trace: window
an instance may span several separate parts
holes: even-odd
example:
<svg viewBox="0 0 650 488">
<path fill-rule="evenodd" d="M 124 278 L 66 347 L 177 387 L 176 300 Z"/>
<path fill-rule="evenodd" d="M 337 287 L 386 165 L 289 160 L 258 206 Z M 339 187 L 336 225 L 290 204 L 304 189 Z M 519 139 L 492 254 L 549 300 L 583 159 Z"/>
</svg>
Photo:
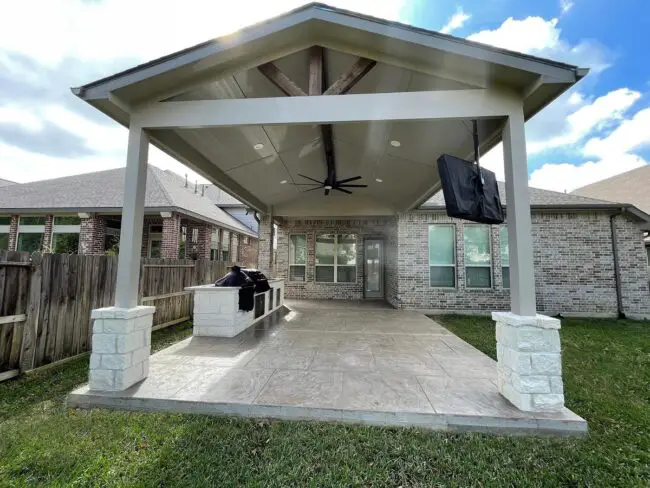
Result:
<svg viewBox="0 0 650 488">
<path fill-rule="evenodd" d="M 224 262 L 229 262 L 230 232 L 224 230 L 222 234 L 222 261 Z"/>
<path fill-rule="evenodd" d="M 52 252 L 66 254 L 78 253 L 80 227 L 81 219 L 77 216 L 55 216 L 53 220 L 52 239 L 51 247 Z"/>
<path fill-rule="evenodd" d="M 430 286 L 435 287 L 455 287 L 456 281 L 455 246 L 455 227 L 452 225 L 431 225 L 429 228 L 429 239 L 428 243 L 429 249 Z"/>
<path fill-rule="evenodd" d="M 491 288 L 491 270 L 490 227 L 486 225 L 466 225 L 464 228 L 464 250 L 465 262 L 466 288 Z"/>
<path fill-rule="evenodd" d="M 8 250 L 9 240 L 9 233 L 11 217 L 0 217 L 0 250 Z"/>
<path fill-rule="evenodd" d="M 289 245 L 289 281 L 306 281 L 307 246 L 305 235 L 291 235 Z"/>
<path fill-rule="evenodd" d="M 218 249 L 219 241 L 219 229 L 214 229 L 211 235 L 211 244 L 210 259 L 213 261 L 218 261 L 219 257 L 219 247 Z"/>
<path fill-rule="evenodd" d="M 354 283 L 356 280 L 356 234 L 324 234 L 316 237 L 315 282 L 336 283 Z"/>
<path fill-rule="evenodd" d="M 20 216 L 19 221 L 17 243 L 16 250 L 22 252 L 31 252 L 42 251 L 45 225 L 45 217 L 26 217 Z"/>
<path fill-rule="evenodd" d="M 505 225 L 500 228 L 500 246 L 501 258 L 502 274 L 503 288 L 510 288 L 509 259 L 508 229 Z"/>
<path fill-rule="evenodd" d="M 150 225 L 149 230 L 149 253 L 148 251 L 149 258 L 162 258 L 162 225 Z"/>
</svg>

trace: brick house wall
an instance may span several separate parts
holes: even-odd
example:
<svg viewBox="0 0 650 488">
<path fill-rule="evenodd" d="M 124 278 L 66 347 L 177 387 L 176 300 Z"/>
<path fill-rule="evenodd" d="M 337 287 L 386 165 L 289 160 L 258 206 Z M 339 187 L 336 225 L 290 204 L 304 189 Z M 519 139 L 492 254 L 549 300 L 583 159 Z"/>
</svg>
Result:
<svg viewBox="0 0 650 488">
<path fill-rule="evenodd" d="M 12 215 L 10 222 L 9 234 L 8 245 L 8 250 L 15 251 L 17 243 L 18 225 L 19 219 L 19 215 Z"/>
<path fill-rule="evenodd" d="M 44 227 L 43 242 L 42 246 L 44 252 L 52 252 L 53 236 L 52 234 L 53 230 L 53 222 L 54 218 L 53 215 L 46 215 Z"/>
<path fill-rule="evenodd" d="M 464 263 L 464 227 L 473 223 L 451 218 L 439 211 L 416 211 L 385 219 L 327 220 L 287 219 L 278 230 L 277 275 L 285 279 L 285 293 L 288 298 L 307 299 L 363 299 L 363 237 L 368 236 L 382 236 L 385 243 L 385 299 L 395 307 L 420 310 L 488 313 L 495 310 L 508 310 L 510 306 L 510 290 L 503 286 L 501 255 L 500 226 L 490 226 L 492 287 L 487 289 L 467 288 Z M 553 211 L 535 211 L 532 216 L 536 293 L 538 310 L 549 315 L 560 313 L 599 316 L 616 316 L 617 306 L 610 215 L 605 212 L 589 212 L 573 213 Z M 613 218 L 616 225 L 624 312 L 631 317 L 650 316 L 650 299 L 643 234 L 636 223 L 622 215 Z M 356 233 L 359 237 L 357 244 L 357 282 L 352 284 L 314 283 L 315 235 L 319 233 Z M 433 288 L 429 285 L 428 226 L 435 223 L 455 225 L 456 288 Z M 306 234 L 308 255 L 305 282 L 288 281 L 288 243 L 290 234 Z M 261 241 L 260 256 L 269 254 L 264 245 L 269 241 Z M 266 235 L 262 224 L 260 236 Z"/>
<path fill-rule="evenodd" d="M 178 259 L 180 250 L 181 216 L 176 213 L 172 213 L 171 217 L 162 218 L 163 231 L 162 252 L 161 250 L 162 258 L 169 259 Z"/>
<path fill-rule="evenodd" d="M 240 258 L 239 260 L 242 265 L 246 267 L 254 268 L 258 268 L 258 251 L 259 245 L 258 240 L 250 237 L 248 239 L 248 243 L 246 243 L 246 237 L 242 237 L 240 245 Z"/>
<path fill-rule="evenodd" d="M 197 259 L 210 259 L 213 227 L 212 224 L 204 223 L 198 227 Z"/>
<path fill-rule="evenodd" d="M 106 222 L 103 216 L 92 215 L 88 218 L 82 218 L 80 222 L 79 249 L 79 254 L 104 254 L 105 237 L 106 229 Z"/>
<path fill-rule="evenodd" d="M 370 219 L 338 220 L 317 220 L 285 219 L 283 225 L 278 228 L 277 253 L 277 275 L 285 280 L 285 296 L 290 298 L 305 299 L 362 299 L 364 294 L 363 271 L 363 241 L 365 237 L 380 237 L 387 241 L 387 237 L 395 226 L 395 218 L 374 218 Z M 342 234 L 357 234 L 356 259 L 356 283 L 316 283 L 314 279 L 315 273 L 315 243 L 316 235 L 321 233 Z M 306 235 L 307 251 L 306 280 L 302 282 L 288 281 L 289 261 L 288 243 L 291 234 Z M 386 253 L 387 264 L 390 256 L 394 257 L 394 253 Z M 387 289 L 386 282 L 387 273 L 384 272 L 384 288 Z"/>
</svg>

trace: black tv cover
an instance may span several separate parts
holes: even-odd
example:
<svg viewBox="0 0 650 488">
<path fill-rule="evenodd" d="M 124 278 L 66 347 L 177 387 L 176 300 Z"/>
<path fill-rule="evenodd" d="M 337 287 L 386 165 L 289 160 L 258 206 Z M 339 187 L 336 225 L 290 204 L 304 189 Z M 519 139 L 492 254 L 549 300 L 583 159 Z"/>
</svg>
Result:
<svg viewBox="0 0 650 488">
<path fill-rule="evenodd" d="M 448 216 L 480 223 L 493 224 L 503 223 L 505 219 L 495 175 L 492 171 L 487 170 L 474 163 L 449 155 L 443 154 L 437 161 Z"/>
</svg>

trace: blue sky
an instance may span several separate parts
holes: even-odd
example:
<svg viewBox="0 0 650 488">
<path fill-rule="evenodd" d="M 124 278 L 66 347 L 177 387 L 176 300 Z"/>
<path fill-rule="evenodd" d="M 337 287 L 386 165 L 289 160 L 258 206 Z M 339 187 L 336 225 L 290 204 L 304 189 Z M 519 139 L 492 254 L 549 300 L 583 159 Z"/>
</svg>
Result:
<svg viewBox="0 0 650 488">
<path fill-rule="evenodd" d="M 251 0 L 233 3 L 227 0 L 188 0 L 164 3 L 154 0 L 25 0 L 4 5 L 6 23 L 0 31 L 0 178 L 28 181 L 123 166 L 127 131 L 72 97 L 68 88 L 226 33 L 306 3 L 299 0 Z M 650 64 L 646 62 L 650 24 L 650 3 L 646 0 L 464 0 L 330 0 L 329 4 L 543 57 L 548 57 L 592 69 L 588 77 L 527 124 L 530 184 L 563 192 L 650 162 Z M 183 173 L 185 168 L 157 150 L 151 150 L 151 163 Z M 502 175 L 502 150 L 498 147 L 484 157 L 484 164 Z"/>
</svg>

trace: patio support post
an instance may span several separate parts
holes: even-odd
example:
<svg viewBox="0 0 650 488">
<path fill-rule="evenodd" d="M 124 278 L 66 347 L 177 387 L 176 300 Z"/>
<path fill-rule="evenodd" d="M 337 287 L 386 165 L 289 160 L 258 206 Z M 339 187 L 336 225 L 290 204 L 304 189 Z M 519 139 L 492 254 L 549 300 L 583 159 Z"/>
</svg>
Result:
<svg viewBox="0 0 650 488">
<path fill-rule="evenodd" d="M 116 288 L 116 306 L 93 310 L 91 316 L 93 323 L 92 350 L 90 360 L 89 385 L 90 390 L 111 391 L 124 390 L 148 376 L 149 364 L 151 329 L 155 307 L 137 305 L 144 213 L 144 206 L 147 172 L 148 137 L 141 127 L 132 125 L 129 130 L 129 135 L 125 176 L 124 194 Z"/>
<path fill-rule="evenodd" d="M 564 407 L 560 339 L 559 333 L 560 323 L 558 319 L 536 314 L 536 307 L 532 233 L 529 197 L 523 110 L 521 108 L 509 114 L 503 130 L 504 163 L 505 167 L 508 240 L 510 260 L 511 312 L 493 312 L 492 317 L 496 324 L 497 352 L 497 382 L 500 393 L 519 409 L 527 411 L 559 411 Z"/>
</svg>

